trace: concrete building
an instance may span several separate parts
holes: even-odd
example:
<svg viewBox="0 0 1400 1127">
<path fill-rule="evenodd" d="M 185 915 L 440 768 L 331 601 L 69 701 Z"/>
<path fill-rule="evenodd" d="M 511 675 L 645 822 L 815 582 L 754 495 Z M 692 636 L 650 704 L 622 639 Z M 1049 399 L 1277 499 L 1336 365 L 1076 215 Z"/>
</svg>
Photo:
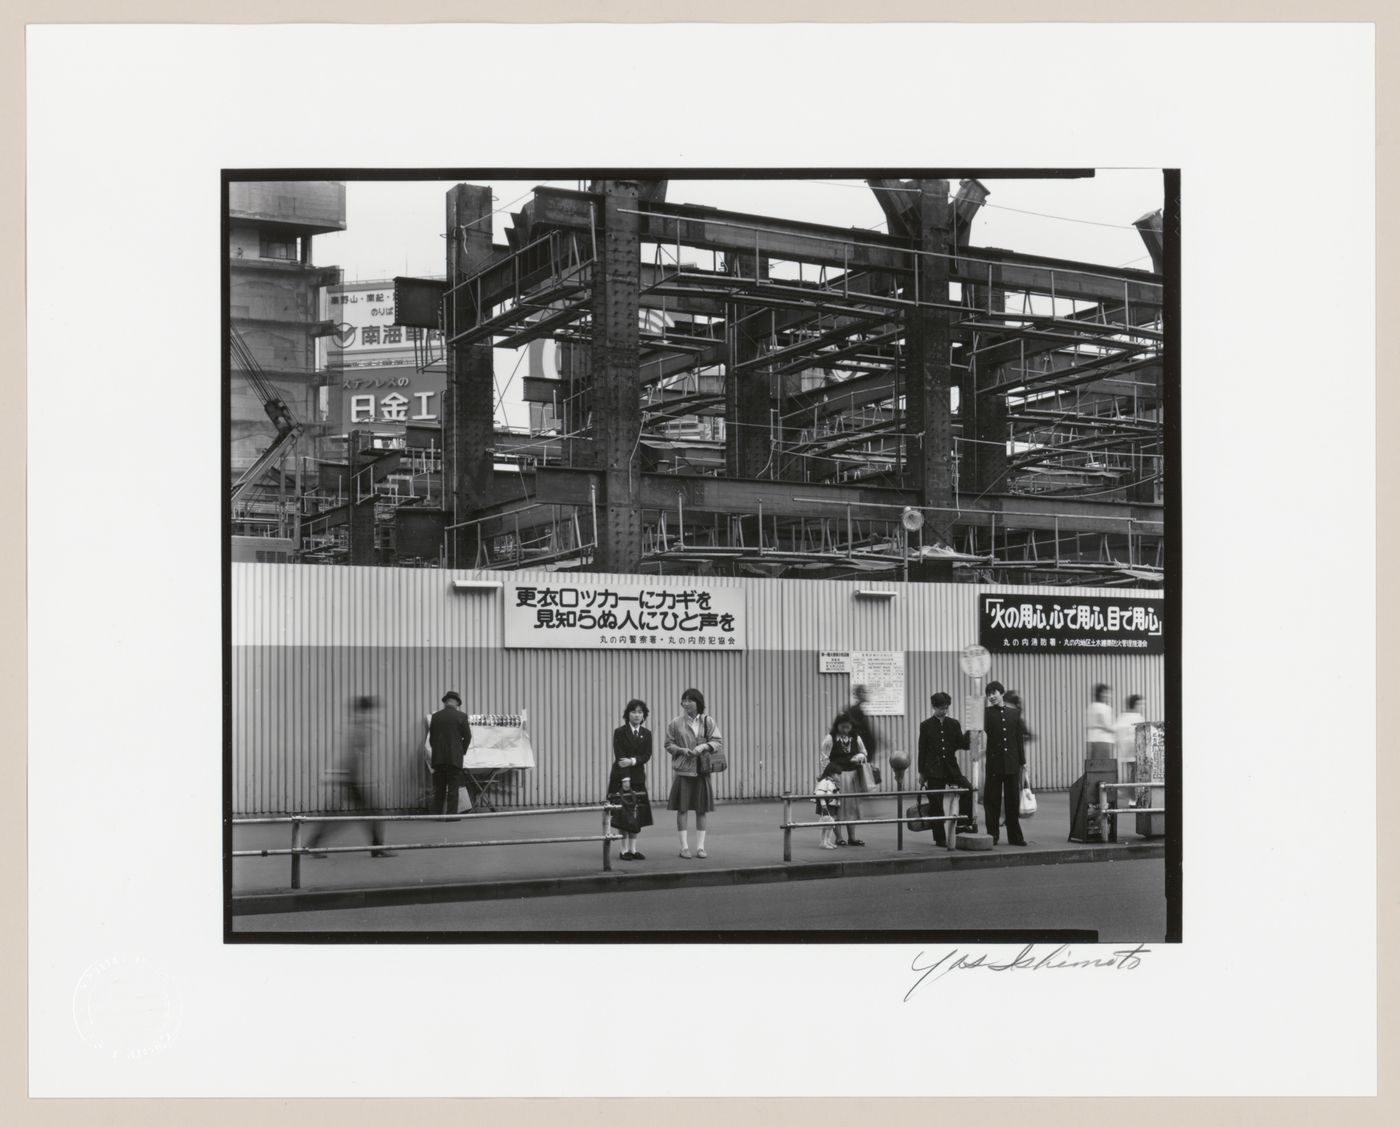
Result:
<svg viewBox="0 0 1400 1127">
<path fill-rule="evenodd" d="M 294 541 L 299 489 L 295 483 L 300 457 L 317 457 L 326 413 L 323 377 L 317 366 L 317 341 L 333 329 L 320 313 L 320 288 L 340 281 L 338 268 L 315 266 L 312 249 L 315 236 L 346 229 L 345 187 L 343 183 L 295 181 L 231 181 L 228 186 L 228 247 L 231 369 L 229 387 L 230 429 L 227 437 L 234 487 L 253 469 L 234 507 L 235 534 Z M 277 443 L 276 457 L 260 468 L 258 463 Z"/>
</svg>

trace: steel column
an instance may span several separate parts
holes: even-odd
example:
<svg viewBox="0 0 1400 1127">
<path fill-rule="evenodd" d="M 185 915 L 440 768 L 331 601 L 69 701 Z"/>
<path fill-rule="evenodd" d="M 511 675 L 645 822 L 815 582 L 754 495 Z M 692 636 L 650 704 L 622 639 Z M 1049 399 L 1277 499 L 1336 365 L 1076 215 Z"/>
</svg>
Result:
<svg viewBox="0 0 1400 1127">
<path fill-rule="evenodd" d="M 494 425 L 493 382 L 494 352 L 489 343 L 446 347 L 447 379 L 443 400 L 444 438 L 444 464 L 445 492 L 453 498 L 454 522 L 465 519 L 486 504 L 491 488 L 493 471 Z M 449 286 L 483 269 L 492 257 L 492 221 L 490 188 L 460 183 L 448 191 L 446 203 L 447 249 L 447 277 Z M 463 542 L 469 537 L 475 539 L 477 526 L 455 532 L 456 563 L 475 559 L 476 544 Z M 462 321 L 478 312 L 469 308 L 468 290 L 464 287 L 454 300 L 453 319 Z M 448 324 L 449 335 L 462 324 Z"/>
<path fill-rule="evenodd" d="M 593 331 L 592 364 L 595 432 L 604 485 L 602 523 L 597 532 L 596 567 L 602 571 L 631 573 L 639 570 L 641 554 L 640 463 L 637 456 L 641 422 L 639 362 L 640 217 L 637 213 L 640 185 L 639 181 L 612 180 L 601 182 L 599 268 L 596 272 L 592 298 Z"/>
<path fill-rule="evenodd" d="M 951 377 L 950 351 L 951 331 L 949 311 L 921 303 L 948 302 L 952 223 L 947 180 L 921 180 L 914 183 L 918 190 L 917 205 L 918 242 L 920 251 L 915 272 L 915 297 L 921 304 L 908 313 L 907 412 L 912 439 L 909 466 L 912 487 L 926 506 L 950 507 L 953 501 L 952 476 Z M 948 541 L 950 522 L 946 517 L 935 515 L 932 522 L 941 540 Z"/>
</svg>

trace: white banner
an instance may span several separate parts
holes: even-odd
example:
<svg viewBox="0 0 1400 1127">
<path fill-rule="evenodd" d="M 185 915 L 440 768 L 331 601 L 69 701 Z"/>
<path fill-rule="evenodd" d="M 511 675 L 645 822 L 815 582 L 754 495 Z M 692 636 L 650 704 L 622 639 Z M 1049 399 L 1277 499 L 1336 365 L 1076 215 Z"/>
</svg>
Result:
<svg viewBox="0 0 1400 1127">
<path fill-rule="evenodd" d="M 852 687 L 863 684 L 869 693 L 864 710 L 870 715 L 884 715 L 903 716 L 905 712 L 905 654 L 901 651 L 852 651 L 850 673 Z"/>
<path fill-rule="evenodd" d="M 742 587 L 709 587 L 699 583 L 676 586 L 650 582 L 644 577 L 616 576 L 601 584 L 572 584 L 565 580 L 546 584 L 506 583 L 504 589 L 504 640 L 506 648 L 635 648 L 679 650 L 739 651 L 746 647 L 746 603 Z"/>
</svg>

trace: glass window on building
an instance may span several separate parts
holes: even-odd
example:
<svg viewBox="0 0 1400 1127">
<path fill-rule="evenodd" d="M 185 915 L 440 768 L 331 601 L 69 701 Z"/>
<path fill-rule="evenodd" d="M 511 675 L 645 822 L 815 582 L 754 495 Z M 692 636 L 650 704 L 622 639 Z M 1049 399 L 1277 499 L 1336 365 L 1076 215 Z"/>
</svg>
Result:
<svg viewBox="0 0 1400 1127">
<path fill-rule="evenodd" d="M 297 259 L 297 241 L 295 237 L 278 236 L 260 233 L 260 257 L 267 258 L 293 260 Z"/>
</svg>

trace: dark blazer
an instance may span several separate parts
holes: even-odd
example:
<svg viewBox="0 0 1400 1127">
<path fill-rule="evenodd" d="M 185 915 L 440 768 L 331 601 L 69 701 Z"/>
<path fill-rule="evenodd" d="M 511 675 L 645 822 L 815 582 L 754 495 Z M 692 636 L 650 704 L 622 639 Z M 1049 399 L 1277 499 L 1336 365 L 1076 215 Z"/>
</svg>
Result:
<svg viewBox="0 0 1400 1127">
<path fill-rule="evenodd" d="M 984 722 L 986 738 L 986 767 L 988 777 L 1018 775 L 1026 761 L 1024 748 L 1025 734 L 1020 712 L 1013 706 L 986 707 Z"/>
<path fill-rule="evenodd" d="M 632 791 L 645 793 L 647 788 L 645 765 L 651 759 L 653 752 L 653 733 L 643 724 L 639 736 L 633 737 L 630 724 L 625 724 L 615 729 L 613 735 L 613 752 L 614 760 L 609 777 L 608 790 L 610 794 L 619 792 L 623 778 L 629 779 Z M 621 767 L 618 761 L 625 758 L 635 758 L 638 762 L 630 768 Z"/>
<path fill-rule="evenodd" d="M 963 777 L 955 752 L 970 748 L 970 733 L 964 733 L 957 719 L 947 716 L 942 719 L 930 717 L 921 722 L 919 730 L 917 769 L 920 778 L 933 782 L 951 781 Z"/>
<path fill-rule="evenodd" d="M 454 767 L 460 769 L 463 765 L 464 754 L 472 739 L 471 729 L 465 713 L 457 709 L 445 707 L 431 715 L 429 730 L 429 741 L 431 749 L 431 764 L 434 768 L 443 767 Z"/>
</svg>

